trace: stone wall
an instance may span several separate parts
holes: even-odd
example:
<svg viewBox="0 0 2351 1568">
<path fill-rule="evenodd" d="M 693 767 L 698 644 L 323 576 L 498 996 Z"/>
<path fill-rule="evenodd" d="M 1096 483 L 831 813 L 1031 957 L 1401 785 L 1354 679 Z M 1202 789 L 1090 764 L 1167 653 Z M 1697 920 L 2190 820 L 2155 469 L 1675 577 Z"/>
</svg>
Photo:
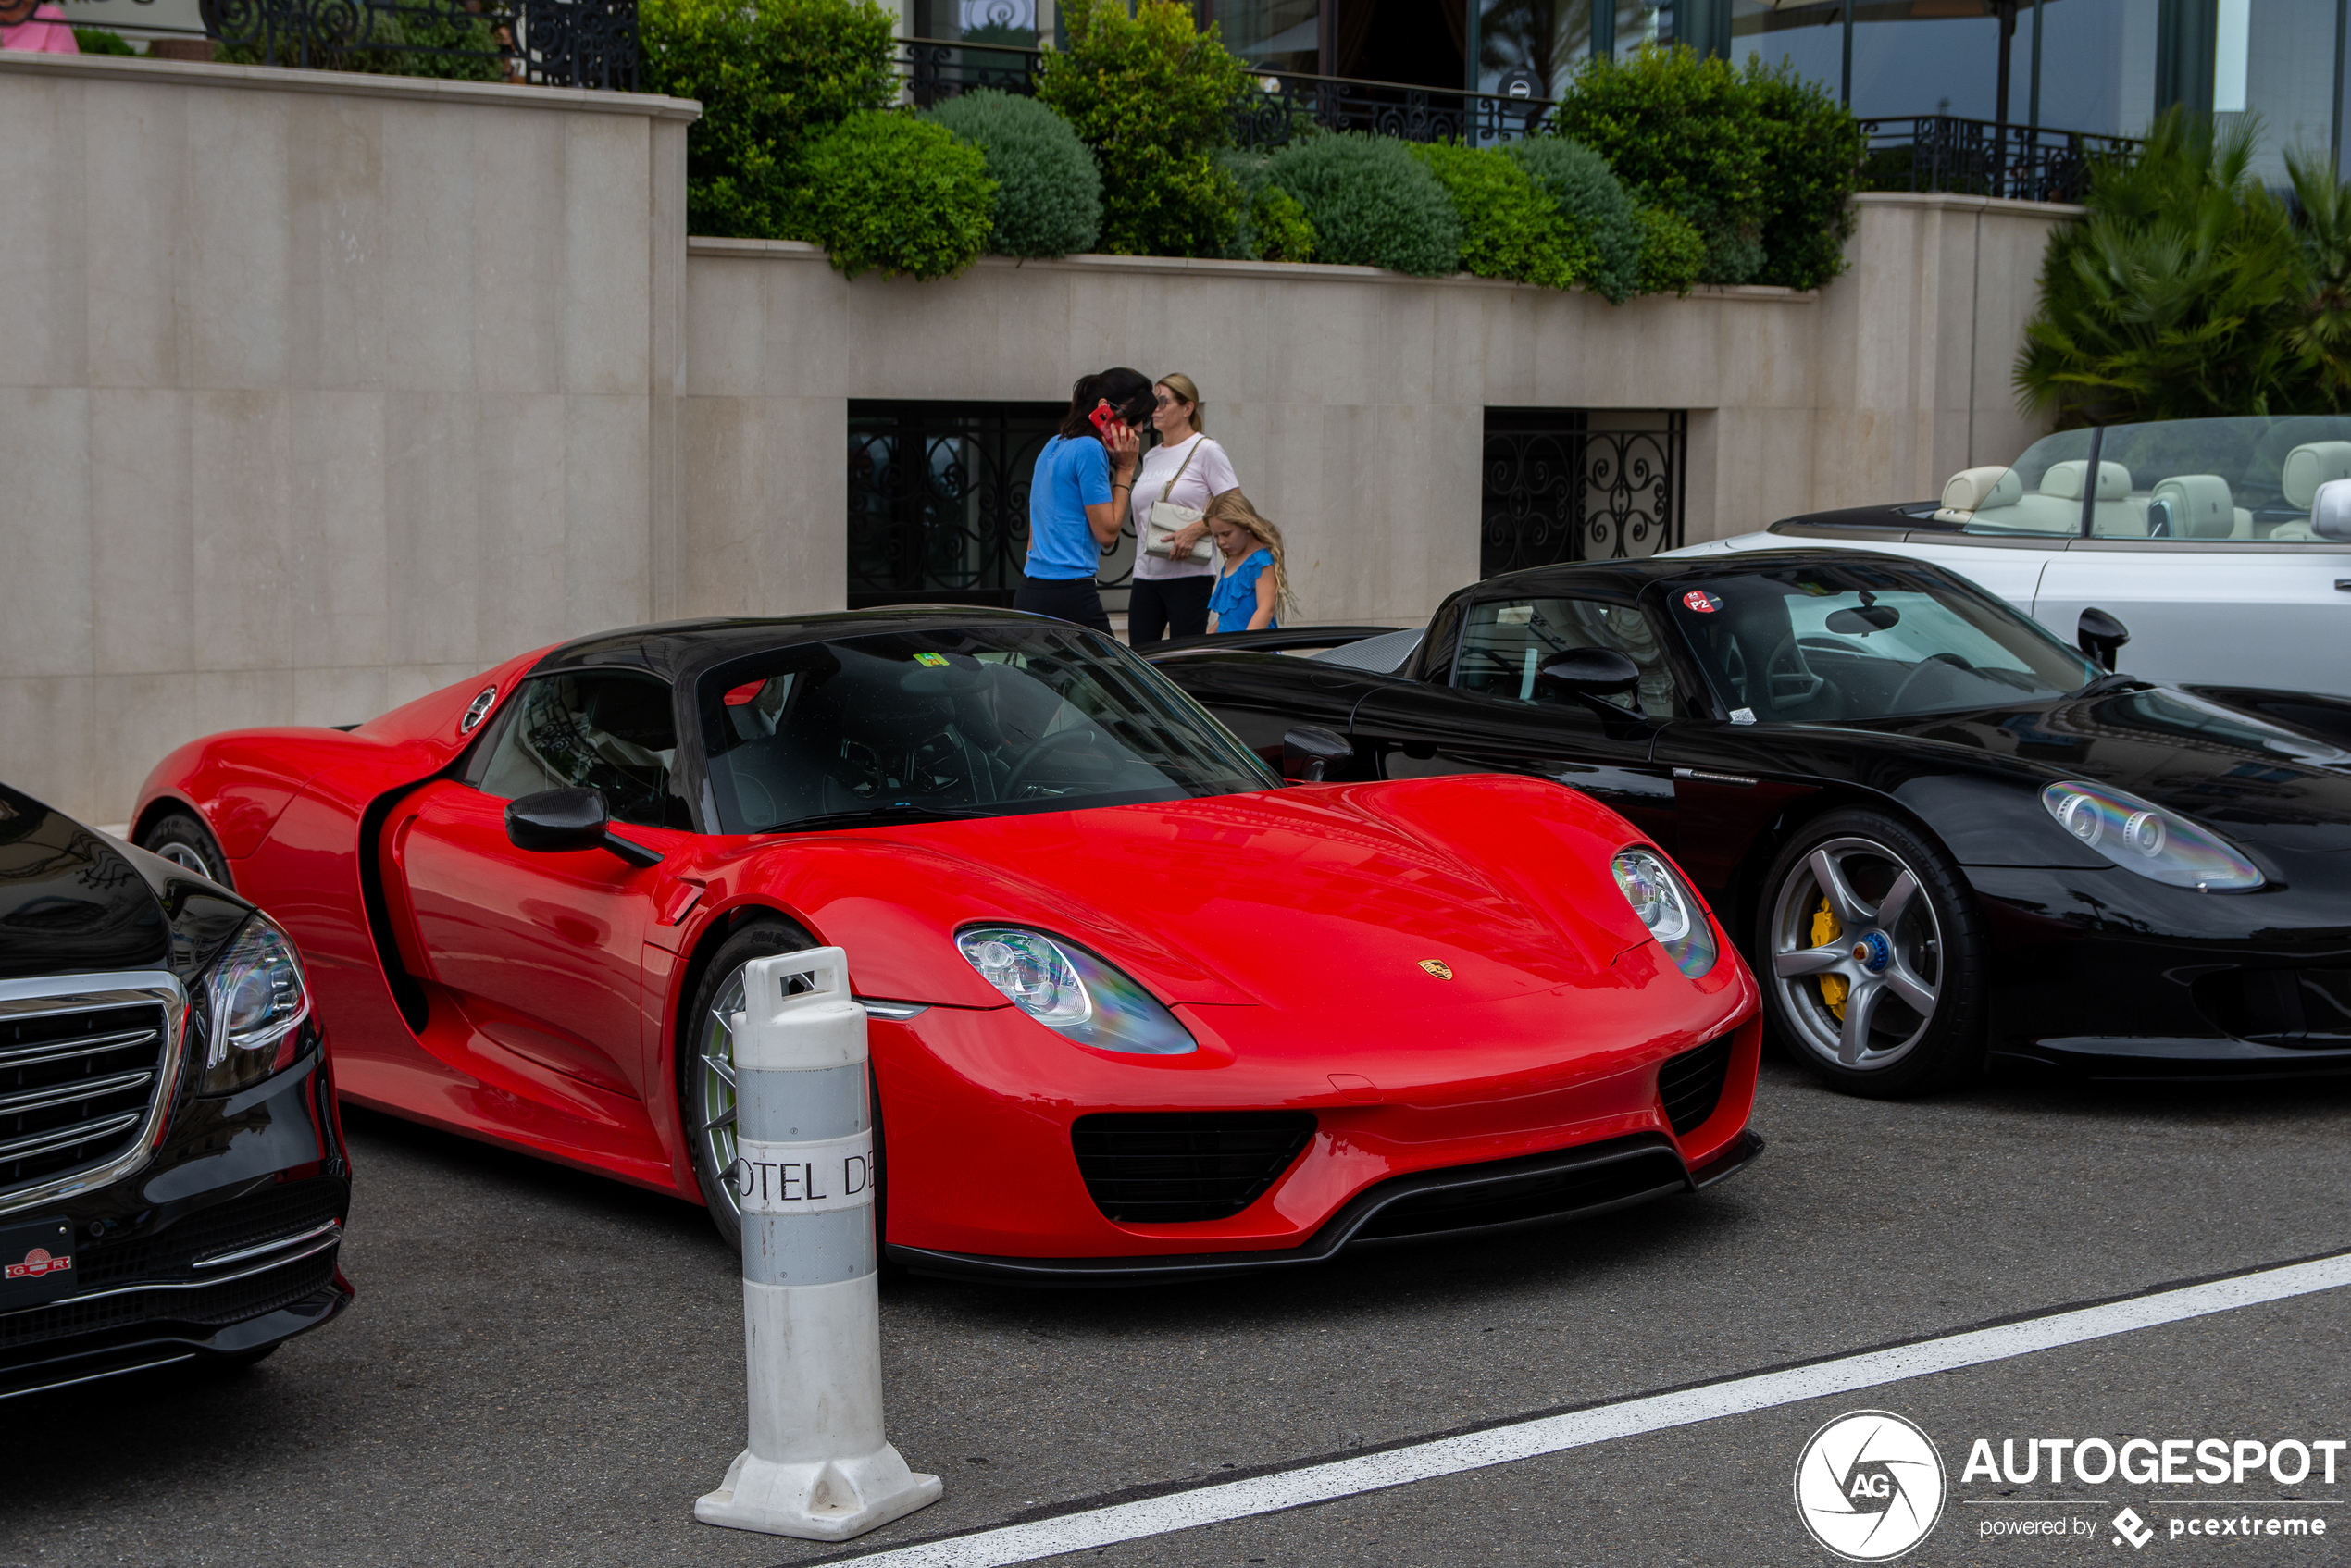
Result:
<svg viewBox="0 0 2351 1568">
<path fill-rule="evenodd" d="M 2007 378 L 2047 230 L 2066 210 L 1959 197 L 1864 197 L 1848 274 L 1817 294 L 1743 288 L 1623 305 L 1465 278 L 1418 281 L 1363 268 L 1092 256 L 1046 263 L 989 259 L 950 282 L 844 280 L 808 245 L 684 238 L 684 131 L 696 106 L 662 98 L 160 62 L 2 54 L 0 72 L 0 777 L 95 821 L 119 821 L 147 768 L 183 740 L 231 725 L 351 723 L 518 651 L 597 628 L 678 616 L 835 608 L 845 599 L 846 423 L 849 399 L 1062 400 L 1078 371 L 1118 363 L 1194 375 L 1250 495 L 1288 530 L 1300 597 L 1312 619 L 1406 618 L 1475 574 L 1482 413 L 1488 405 L 1689 411 L 1688 537 L 1708 539 L 1810 507 L 1932 495 L 1953 469 L 2013 454 L 2034 432 L 2013 413 Z"/>
<path fill-rule="evenodd" d="M 118 821 L 148 766 L 182 740 L 223 726 L 355 722 L 536 642 L 647 617 L 666 564 L 654 541 L 673 536 L 674 411 L 684 255 L 684 131 L 696 106 L 654 97 L 140 60 L 0 54 L 0 777 L 87 816 Z"/>
</svg>

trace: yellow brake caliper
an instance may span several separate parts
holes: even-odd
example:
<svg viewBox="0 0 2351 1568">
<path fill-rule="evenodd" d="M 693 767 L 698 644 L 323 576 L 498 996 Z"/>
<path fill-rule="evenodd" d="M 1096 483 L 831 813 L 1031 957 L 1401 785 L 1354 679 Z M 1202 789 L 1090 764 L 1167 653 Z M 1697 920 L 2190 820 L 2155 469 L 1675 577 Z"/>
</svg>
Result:
<svg viewBox="0 0 2351 1568">
<path fill-rule="evenodd" d="M 1812 916 L 1810 934 L 1813 947 L 1824 947 L 1836 941 L 1841 934 L 1841 926 L 1835 915 L 1827 900 L 1823 898 L 1818 910 Z M 1850 985 L 1843 977 L 1823 973 L 1818 978 L 1823 1002 L 1841 1023 L 1844 1016 L 1844 1005 Z"/>
</svg>

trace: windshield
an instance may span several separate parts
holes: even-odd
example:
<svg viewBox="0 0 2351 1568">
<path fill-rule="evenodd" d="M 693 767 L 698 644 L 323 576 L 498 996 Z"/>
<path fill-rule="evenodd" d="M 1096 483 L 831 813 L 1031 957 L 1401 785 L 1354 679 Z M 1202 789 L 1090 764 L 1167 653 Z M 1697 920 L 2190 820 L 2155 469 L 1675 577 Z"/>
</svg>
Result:
<svg viewBox="0 0 2351 1568">
<path fill-rule="evenodd" d="M 1072 627 L 1018 625 L 864 636 L 793 646 L 704 676 L 699 700 L 720 828 L 730 833 L 1021 813 L 1191 798 L 1278 787 L 1262 763 L 1164 678 L 1119 647 Z"/>
<path fill-rule="evenodd" d="M 1723 705 L 1760 722 L 1843 723 L 2050 699 L 2079 690 L 2099 673 L 2096 667 L 2004 605 L 1938 573 L 1891 564 L 1805 566 L 1701 579 L 1674 579 L 1670 608 Z"/>
<path fill-rule="evenodd" d="M 2089 536 L 2097 538 L 2316 541 L 2310 515 L 2319 484 L 2351 476 L 2351 417 L 2295 416 L 2168 421 L 2059 432 L 2035 442 L 2012 466 L 1976 467 L 1953 475 L 1945 487 L 1937 517 L 1972 533 L 2081 535 L 2087 505 Z M 2089 479 L 2094 438 L 2096 445 L 2096 480 Z"/>
</svg>

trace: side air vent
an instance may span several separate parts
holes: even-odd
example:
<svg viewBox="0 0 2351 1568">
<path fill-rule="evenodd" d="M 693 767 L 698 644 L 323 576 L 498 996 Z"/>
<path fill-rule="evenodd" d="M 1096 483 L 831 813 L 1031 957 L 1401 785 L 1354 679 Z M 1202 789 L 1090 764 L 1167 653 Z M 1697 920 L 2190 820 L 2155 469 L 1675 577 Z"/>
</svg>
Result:
<svg viewBox="0 0 2351 1568">
<path fill-rule="evenodd" d="M 1686 1135 L 1706 1122 L 1714 1113 L 1726 1080 L 1735 1036 L 1727 1034 L 1667 1060 L 1659 1070 L 1660 1098 L 1671 1126 L 1677 1136 Z"/>
<path fill-rule="evenodd" d="M 1072 1141 L 1080 1174 L 1093 1201 L 1107 1217 L 1120 1223 L 1161 1224 L 1219 1220 L 1239 1213 L 1273 1185 L 1310 1143 L 1317 1123 L 1312 1114 L 1300 1112 L 1214 1112 L 1087 1114 L 1073 1125 Z"/>
</svg>

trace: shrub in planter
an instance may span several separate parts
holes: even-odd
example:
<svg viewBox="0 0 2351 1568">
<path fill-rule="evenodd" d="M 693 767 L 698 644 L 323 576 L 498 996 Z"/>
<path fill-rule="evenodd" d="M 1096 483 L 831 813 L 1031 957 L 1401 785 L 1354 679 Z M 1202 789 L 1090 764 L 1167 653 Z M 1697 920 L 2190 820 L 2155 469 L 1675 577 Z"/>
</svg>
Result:
<svg viewBox="0 0 2351 1568">
<path fill-rule="evenodd" d="M 1057 11 L 1069 48 L 1044 52 L 1036 96 L 1067 119 L 1097 156 L 1103 180 L 1104 223 L 1100 246 L 1112 254 L 1216 256 L 1224 253 L 1236 232 L 1239 192 L 1213 155 L 1230 141 L 1232 107 L 1249 83 L 1246 66 L 1223 47 L 1213 26 L 1202 34 L 1183 0 L 1138 0 L 1132 17 L 1122 0 L 1064 0 Z"/>
<path fill-rule="evenodd" d="M 1271 182 L 1269 153 L 1229 151 L 1218 155 L 1218 162 L 1233 179 L 1239 193 L 1237 228 L 1224 253 L 1225 258 L 1303 262 L 1315 259 L 1315 237 L 1312 224 L 1299 200 Z"/>
<path fill-rule="evenodd" d="M 131 44 L 118 34 L 103 30 L 75 27 L 73 32 L 79 52 L 88 55 L 130 56 L 137 53 Z"/>
<path fill-rule="evenodd" d="M 1583 280 L 1586 288 L 1613 303 L 1621 303 L 1641 289 L 1642 230 L 1636 207 L 1603 156 L 1576 142 L 1555 136 L 1523 137 L 1503 149 L 1553 201 L 1569 230 L 1588 243 L 1596 258 Z"/>
<path fill-rule="evenodd" d="M 1636 208 L 1635 216 L 1640 237 L 1638 277 L 1638 292 L 1646 294 L 1666 292 L 1686 295 L 1698 281 L 1707 263 L 1708 252 L 1705 237 L 1687 220 L 1661 207 Z"/>
<path fill-rule="evenodd" d="M 747 237 L 790 237 L 800 225 L 793 207 L 802 179 L 796 166 L 806 143 L 857 111 L 885 107 L 896 98 L 892 35 L 895 14 L 868 0 L 641 0 L 638 18 L 644 89 L 701 101 L 703 115 L 688 131 L 688 220 L 692 233 Z"/>
<path fill-rule="evenodd" d="M 1359 132 L 1321 135 L 1287 146 L 1274 156 L 1269 164 L 1270 181 L 1300 203 L 1314 231 L 1317 259 L 1333 263 L 1377 266 L 1418 276 L 1443 276 L 1458 269 L 1462 247 L 1462 225 L 1448 190 L 1404 142 Z"/>
<path fill-rule="evenodd" d="M 1799 76 L 1785 57 L 1780 68 L 1765 69 L 1758 57 L 1750 57 L 1740 85 L 1752 108 L 1763 150 L 1763 265 L 1752 280 L 1800 289 L 1817 288 L 1847 268 L 1844 248 L 1857 219 L 1850 203 L 1867 144 L 1855 117 L 1824 88 Z"/>
<path fill-rule="evenodd" d="M 1474 274 L 1565 290 L 1588 274 L 1597 257 L 1589 240 L 1570 231 L 1556 205 L 1512 158 L 1499 149 L 1475 149 L 1449 143 L 1412 145 L 1411 152 L 1446 187 L 1462 228 L 1461 268 Z"/>
<path fill-rule="evenodd" d="M 1550 131 L 1581 143 L 1603 156 L 1637 205 L 1663 207 L 1694 224 L 1706 240 L 1707 258 L 1699 281 L 1737 284 L 1753 280 L 1764 268 L 1765 147 L 1754 104 L 1738 72 L 1722 58 L 1700 58 L 1686 46 L 1643 45 L 1622 62 L 1596 56 L 1580 69 L 1552 115 Z"/>
<path fill-rule="evenodd" d="M 952 276 L 985 252 L 992 230 L 997 186 L 987 175 L 985 156 L 943 128 L 898 112 L 865 110 L 852 115 L 808 146 L 801 162 L 809 182 L 802 203 L 805 236 L 826 245 L 834 266 L 852 279 L 868 269 L 925 280 Z"/>
<path fill-rule="evenodd" d="M 1036 100 L 985 89 L 950 98 L 922 117 L 948 129 L 959 142 L 979 148 L 997 188 L 990 248 L 998 254 L 1025 257 L 1052 257 L 1091 250 L 1101 229 L 1101 177 L 1092 155 L 1064 118 Z"/>
</svg>

